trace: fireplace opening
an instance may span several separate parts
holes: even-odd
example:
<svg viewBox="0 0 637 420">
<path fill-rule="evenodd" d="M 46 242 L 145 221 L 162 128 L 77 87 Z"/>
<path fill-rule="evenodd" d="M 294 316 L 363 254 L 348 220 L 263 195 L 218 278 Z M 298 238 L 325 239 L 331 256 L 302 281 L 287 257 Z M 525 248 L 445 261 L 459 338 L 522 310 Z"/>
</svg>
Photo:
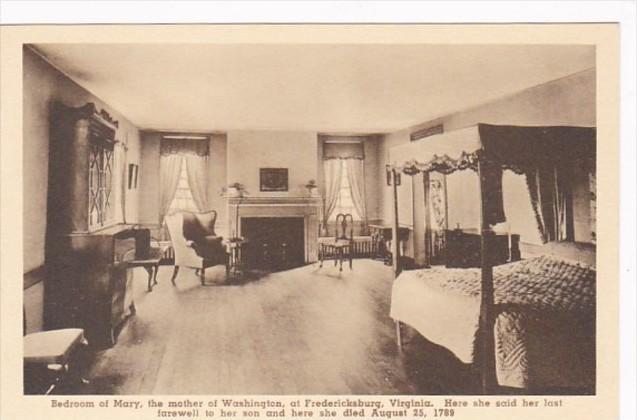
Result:
<svg viewBox="0 0 637 420">
<path fill-rule="evenodd" d="M 243 253 L 243 261 L 247 268 L 261 269 L 276 271 L 288 269 L 300 266 L 305 263 L 304 234 L 304 217 L 241 217 L 241 229 L 242 235 L 247 241 Z"/>
</svg>

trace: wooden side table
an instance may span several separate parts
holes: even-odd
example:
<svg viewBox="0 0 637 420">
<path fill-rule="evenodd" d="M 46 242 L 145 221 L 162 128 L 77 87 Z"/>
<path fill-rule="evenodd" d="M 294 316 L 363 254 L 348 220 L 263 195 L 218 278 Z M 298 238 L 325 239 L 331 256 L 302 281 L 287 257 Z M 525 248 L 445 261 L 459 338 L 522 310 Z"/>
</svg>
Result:
<svg viewBox="0 0 637 420">
<path fill-rule="evenodd" d="M 393 227 L 388 225 L 380 224 L 370 224 L 369 226 L 376 249 L 376 258 L 384 261 L 385 265 L 392 265 L 393 258 L 392 247 L 392 233 Z M 404 253 L 404 248 L 409 236 L 409 228 L 405 227 L 400 227 L 398 231 L 398 237 L 402 250 L 403 255 Z"/>
<path fill-rule="evenodd" d="M 242 259 L 243 249 L 248 240 L 241 238 L 230 238 L 223 241 L 229 256 L 229 266 L 230 272 L 236 274 L 241 271 L 242 263 Z"/>
<path fill-rule="evenodd" d="M 141 267 L 147 271 L 148 275 L 148 284 L 147 286 L 148 292 L 152 292 L 153 286 L 157 284 L 157 274 L 160 263 L 164 257 L 167 249 L 167 247 L 162 246 L 155 248 L 156 247 L 151 248 L 147 257 L 142 259 L 132 259 L 126 261 L 128 268 Z"/>
</svg>

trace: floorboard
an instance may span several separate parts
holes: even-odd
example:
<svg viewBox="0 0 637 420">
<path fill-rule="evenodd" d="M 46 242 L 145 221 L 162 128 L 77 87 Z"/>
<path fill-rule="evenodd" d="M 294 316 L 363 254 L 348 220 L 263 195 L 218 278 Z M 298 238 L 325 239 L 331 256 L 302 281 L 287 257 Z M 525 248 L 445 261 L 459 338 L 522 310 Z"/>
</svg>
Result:
<svg viewBox="0 0 637 420">
<path fill-rule="evenodd" d="M 97 394 L 265 394 L 276 395 L 299 394 L 450 394 L 473 393 L 472 373 L 450 355 L 413 333 L 407 333 L 403 353 L 396 349 L 393 321 L 388 317 L 392 279 L 391 268 L 377 261 L 355 259 L 353 271 L 346 268 L 341 273 L 329 263 L 322 268 L 316 264 L 276 273 L 251 273 L 227 283 L 222 267 L 206 271 L 207 286 L 201 286 L 195 272 L 184 268 L 180 271 L 175 288 L 170 283 L 171 267 L 161 267 L 158 277 L 159 284 L 149 293 L 145 291 L 146 272 L 135 271 L 134 289 L 137 312 L 124 326 L 114 347 L 97 353 L 88 371 L 90 383 L 74 393 Z"/>
</svg>

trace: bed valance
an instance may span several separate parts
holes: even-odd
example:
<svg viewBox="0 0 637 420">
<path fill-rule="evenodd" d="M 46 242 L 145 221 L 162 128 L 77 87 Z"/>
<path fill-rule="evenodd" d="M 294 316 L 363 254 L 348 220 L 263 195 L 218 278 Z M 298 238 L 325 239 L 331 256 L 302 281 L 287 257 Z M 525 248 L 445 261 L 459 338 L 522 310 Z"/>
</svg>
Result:
<svg viewBox="0 0 637 420">
<path fill-rule="evenodd" d="M 390 150 L 390 161 L 393 168 L 411 175 L 421 172 L 429 172 L 434 171 L 448 174 L 458 170 L 475 169 L 478 159 L 491 161 L 506 169 L 510 169 L 518 173 L 524 173 L 533 168 L 559 165 L 565 162 L 580 162 L 591 166 L 595 165 L 596 148 L 595 143 L 596 129 L 591 127 L 552 126 L 546 127 L 504 126 L 484 124 L 479 124 L 470 127 L 432 136 L 424 140 L 395 147 Z"/>
</svg>

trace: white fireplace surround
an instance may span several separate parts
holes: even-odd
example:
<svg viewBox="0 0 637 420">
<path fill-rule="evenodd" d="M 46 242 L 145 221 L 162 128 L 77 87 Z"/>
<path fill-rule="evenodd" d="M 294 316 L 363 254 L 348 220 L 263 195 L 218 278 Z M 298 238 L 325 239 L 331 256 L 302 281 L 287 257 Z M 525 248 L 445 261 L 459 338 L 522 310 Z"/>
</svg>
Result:
<svg viewBox="0 0 637 420">
<path fill-rule="evenodd" d="M 241 237 L 241 219 L 245 217 L 255 218 L 262 217 L 304 217 L 305 264 L 317 261 L 318 257 L 318 238 L 322 201 L 322 197 L 227 197 L 228 207 L 228 228 L 229 236 L 236 234 Z M 239 225 L 235 226 L 236 222 L 237 208 L 239 212 Z"/>
</svg>

